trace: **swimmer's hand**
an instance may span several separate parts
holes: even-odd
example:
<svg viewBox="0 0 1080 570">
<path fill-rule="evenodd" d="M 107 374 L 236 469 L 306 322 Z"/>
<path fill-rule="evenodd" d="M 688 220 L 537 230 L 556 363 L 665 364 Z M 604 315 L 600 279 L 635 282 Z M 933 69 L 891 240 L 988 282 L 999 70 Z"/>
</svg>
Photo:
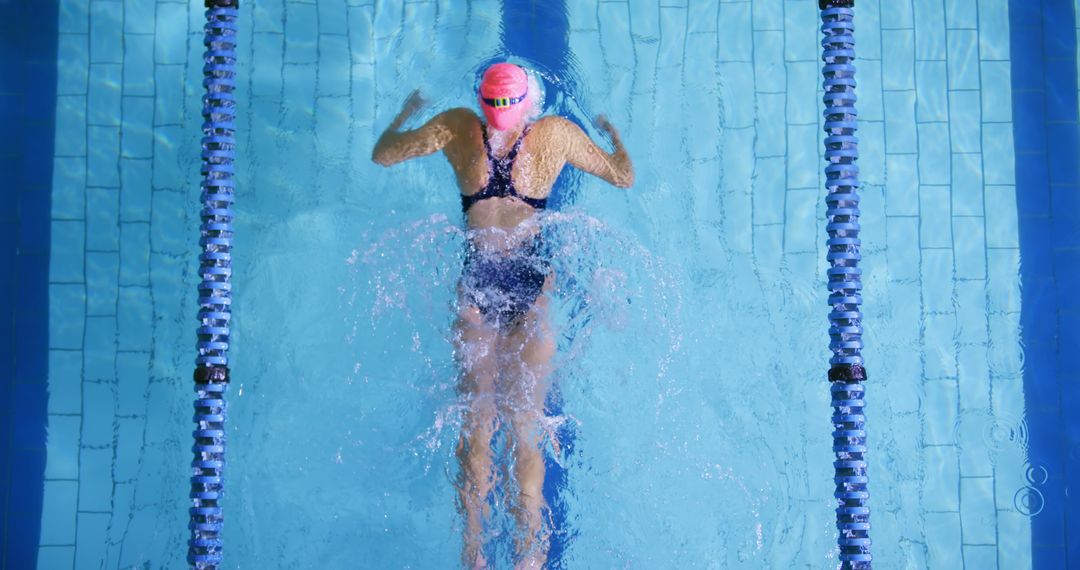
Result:
<svg viewBox="0 0 1080 570">
<path fill-rule="evenodd" d="M 427 155 L 442 149 L 452 140 L 456 125 L 461 121 L 454 118 L 460 116 L 462 109 L 453 109 L 440 113 L 416 129 L 402 131 L 401 126 L 418 111 L 426 106 L 427 102 L 417 89 L 407 97 L 400 112 L 378 139 L 372 152 L 372 159 L 375 163 L 385 166 L 390 166 L 414 157 Z"/>
<path fill-rule="evenodd" d="M 400 112 L 390 125 L 390 129 L 397 131 L 405 121 L 418 111 L 426 106 L 428 102 L 421 94 L 419 89 L 416 89 L 407 97 Z"/>
<path fill-rule="evenodd" d="M 616 146 L 621 146 L 621 139 L 619 134 L 615 127 L 610 122 L 605 115 L 601 114 L 595 119 L 595 125 L 601 130 L 605 132 L 609 135 Z"/>
</svg>

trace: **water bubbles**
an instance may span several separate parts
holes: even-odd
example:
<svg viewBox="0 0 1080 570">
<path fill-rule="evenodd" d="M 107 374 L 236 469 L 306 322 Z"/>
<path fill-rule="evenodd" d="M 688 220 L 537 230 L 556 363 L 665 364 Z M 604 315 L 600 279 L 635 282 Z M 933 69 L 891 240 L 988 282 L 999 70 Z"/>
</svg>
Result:
<svg viewBox="0 0 1080 570">
<path fill-rule="evenodd" d="M 1045 500 L 1041 492 L 1037 489 L 1031 486 L 1027 486 L 1018 490 L 1015 494 L 1013 499 L 1016 510 L 1020 513 L 1026 516 L 1033 517 L 1041 513 L 1045 505 Z"/>
<path fill-rule="evenodd" d="M 1017 419 L 1005 417 L 993 417 L 986 422 L 982 433 L 984 441 L 988 448 L 995 451 L 1000 450 L 1007 445 L 1015 446 L 1021 449 L 1027 449 L 1029 432 L 1026 420 L 1023 418 Z"/>
<path fill-rule="evenodd" d="M 1028 465 L 1025 475 L 1027 481 L 1033 485 L 1042 485 L 1048 480 L 1049 474 L 1045 467 L 1041 465 Z"/>
</svg>

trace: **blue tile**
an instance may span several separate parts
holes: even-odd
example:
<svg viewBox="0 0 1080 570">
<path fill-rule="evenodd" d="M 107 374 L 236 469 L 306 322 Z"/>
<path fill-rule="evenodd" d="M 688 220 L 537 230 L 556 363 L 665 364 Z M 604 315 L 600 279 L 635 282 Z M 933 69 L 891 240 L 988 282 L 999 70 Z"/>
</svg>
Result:
<svg viewBox="0 0 1080 570">
<path fill-rule="evenodd" d="M 58 545 L 67 544 L 75 544 L 75 516 L 79 494 L 79 481 L 53 481 L 45 481 L 45 495 L 44 506 L 41 516 L 41 543 Z"/>
<path fill-rule="evenodd" d="M 958 512 L 939 513 L 933 512 L 925 514 L 925 534 L 927 542 L 927 567 L 932 568 L 959 568 L 964 566 L 961 558 L 960 517 Z"/>
<path fill-rule="evenodd" d="M 76 555 L 75 568 L 85 568 L 100 567 L 106 559 L 106 552 L 108 545 L 108 530 L 111 515 L 107 513 L 84 513 L 77 514 L 77 539 L 78 549 Z"/>
<path fill-rule="evenodd" d="M 1015 110 L 1023 119 L 1015 122 L 1016 148 L 1016 153 L 1044 152 L 1046 148 L 1045 125 L 1045 108 L 1043 95 L 1042 91 L 1028 91 L 1016 90 L 1012 94 Z"/>
<path fill-rule="evenodd" d="M 120 149 L 120 128 L 113 126 L 87 126 L 87 138 L 89 150 L 87 160 L 87 186 L 96 187 L 119 187 L 119 175 L 118 160 Z"/>
<path fill-rule="evenodd" d="M 914 21 L 911 2 L 905 1 L 900 2 L 889 2 L 881 4 L 880 13 L 880 24 L 882 28 L 912 28 L 914 25 Z"/>
<path fill-rule="evenodd" d="M 1080 365 L 1080 351 L 1073 350 L 1057 351 L 1059 369 L 1074 369 Z M 1080 327 L 1066 327 L 1059 328 L 1060 346 L 1080 346 L 1077 342 L 1080 342 Z M 1063 397 L 1067 399 L 1066 403 L 1066 409 L 1075 410 L 1080 403 L 1076 400 L 1080 397 L 1080 391 L 1069 385 L 1062 385 Z M 1069 316 L 1070 321 L 1074 322 L 1078 315 L 1072 312 Z M 1080 423 L 1072 422 L 1077 425 L 1068 426 L 1074 430 Z"/>
<path fill-rule="evenodd" d="M 130 481 L 136 478 L 143 454 L 142 443 L 144 420 L 140 418 L 119 418 L 118 424 L 117 452 L 114 467 L 114 475 L 117 481 Z M 139 392 L 139 398 L 145 397 L 145 393 Z"/>
<path fill-rule="evenodd" d="M 947 124 L 939 123 L 927 123 L 918 125 L 919 179 L 922 184 L 941 185 L 948 185 L 951 181 L 949 137 Z"/>
<path fill-rule="evenodd" d="M 1034 544 L 1032 548 L 1030 561 L 1033 568 L 1054 568 L 1058 567 L 1063 568 L 1067 567 L 1066 549 L 1063 544 L 1047 545 Z M 1045 505 L 1044 508 L 1040 513 L 1040 517 L 1045 519 L 1052 520 L 1055 514 L 1061 517 L 1060 513 L 1051 513 L 1047 512 L 1048 509 L 1061 510 L 1056 504 Z"/>
<path fill-rule="evenodd" d="M 754 153 L 759 160 L 763 157 L 783 157 L 786 153 L 786 126 L 784 118 L 785 94 L 756 94 L 756 100 Z"/>
<path fill-rule="evenodd" d="M 60 95 L 86 95 L 86 83 L 90 70 L 90 51 L 86 49 L 86 36 L 74 33 L 60 33 L 58 40 L 56 63 L 56 93 Z"/>
<path fill-rule="evenodd" d="M 37 568 L 43 568 L 61 569 L 73 567 L 75 551 L 75 546 L 40 546 L 38 553 Z"/>
<path fill-rule="evenodd" d="M 1034 215 L 1048 217 L 1050 213 L 1050 201 L 1049 174 L 1045 156 L 1021 155 L 1016 165 L 1016 172 L 1017 184 L 1024 188 L 1022 199 L 1017 201 L 1019 212 L 1024 215 Z"/>
<path fill-rule="evenodd" d="M 1076 247 L 1080 251 L 1080 231 L 1076 231 L 1080 226 L 1077 219 L 1080 215 L 1080 188 L 1076 185 L 1061 185 L 1056 185 L 1051 188 L 1051 196 L 1055 229 L 1055 248 L 1069 248 Z"/>
<path fill-rule="evenodd" d="M 22 148 L 23 160 L 22 184 L 27 187 L 48 189 L 52 180 L 53 168 L 53 137 L 55 133 L 53 125 L 48 125 L 24 122 L 18 132 L 19 144 Z M 49 204 L 48 191 L 43 199 L 38 199 L 33 196 L 21 195 L 24 204 L 33 203 L 45 206 Z M 49 207 L 44 207 L 36 212 L 49 212 Z"/>
<path fill-rule="evenodd" d="M 84 0 L 60 0 L 59 19 L 59 31 L 69 33 L 80 33 L 85 34 L 89 32 L 89 3 Z"/>
<path fill-rule="evenodd" d="M 49 346 L 53 348 L 82 349 L 85 306 L 85 296 L 84 285 L 78 284 L 55 284 L 48 286 L 49 302 L 49 329 L 48 338 Z M 39 321 L 42 315 L 36 311 L 36 317 Z M 45 347 L 42 347 L 42 355 Z"/>
<path fill-rule="evenodd" d="M 981 62 L 982 98 L 982 113 L 984 121 L 1000 122 L 1013 120 L 1013 107 L 1010 62 L 988 61 Z"/>
<path fill-rule="evenodd" d="M 87 188 L 87 249 L 97 251 L 117 251 L 119 247 L 119 203 L 120 197 L 118 188 Z"/>
<path fill-rule="evenodd" d="M 981 216 L 984 210 L 983 205 L 982 156 L 978 154 L 953 154 L 951 158 L 951 170 L 952 178 L 951 191 L 953 198 L 953 214 L 967 216 L 972 215 Z"/>
<path fill-rule="evenodd" d="M 819 10 L 815 4 L 808 2 L 789 2 L 784 3 L 785 59 L 789 61 L 801 60 L 818 60 L 820 50 L 817 25 L 819 21 Z M 806 22 L 814 22 L 806 26 Z"/>
<path fill-rule="evenodd" d="M 757 0 L 753 5 L 753 26 L 755 30 L 783 30 L 783 0 Z"/>
<path fill-rule="evenodd" d="M 188 14 L 189 7 L 184 3 L 178 4 L 158 2 L 157 6 L 155 34 L 156 38 L 155 47 L 155 61 L 160 64 L 182 64 L 186 62 L 187 56 Z"/>
<path fill-rule="evenodd" d="M 122 352 L 117 354 L 116 362 L 119 398 L 118 403 L 118 414 L 123 415 L 135 415 L 147 413 L 145 396 L 150 373 L 150 354 L 143 352 Z"/>
<path fill-rule="evenodd" d="M 947 121 L 949 117 L 949 103 L 947 85 L 947 64 L 943 61 L 920 61 L 915 63 L 915 69 L 917 84 L 917 120 L 921 122 L 934 121 Z"/>
<path fill-rule="evenodd" d="M 1043 54 L 1045 59 L 1050 60 L 1072 60 L 1075 62 L 1077 46 L 1075 35 L 1066 33 L 1047 33 L 1043 39 Z M 1064 26 L 1054 26 L 1055 29 L 1070 30 Z"/>
<path fill-rule="evenodd" d="M 973 91 L 951 91 L 949 96 L 950 104 L 950 132 L 951 150 L 955 152 L 968 153 L 981 151 L 981 138 L 980 93 Z"/>
<path fill-rule="evenodd" d="M 119 254 L 115 252 L 87 252 L 86 257 L 87 298 L 87 315 L 115 315 L 118 292 Z"/>
<path fill-rule="evenodd" d="M 986 273 L 984 231 L 984 222 L 982 217 L 958 217 L 953 217 L 953 233 L 956 277 L 960 279 L 985 279 Z"/>
<path fill-rule="evenodd" d="M 40 123 L 47 126 L 52 130 L 54 107 L 54 102 L 52 98 L 52 92 L 50 88 L 50 97 L 39 97 L 31 96 L 23 97 L 22 102 L 23 117 L 24 125 L 29 122 Z M 39 78 L 52 76 L 56 74 L 57 65 L 56 60 L 46 62 L 36 63 L 23 63 L 23 70 L 27 77 Z M 52 37 L 50 41 L 56 41 Z M 50 133 L 49 139 L 53 138 Z"/>
<path fill-rule="evenodd" d="M 56 156 L 85 156 L 87 149 L 86 113 L 86 96 L 80 95 L 57 96 L 55 109 L 56 117 L 56 123 L 54 148 Z"/>
<path fill-rule="evenodd" d="M 792 123 L 802 124 L 813 123 L 816 127 L 821 111 L 821 102 L 816 96 L 816 87 L 820 80 L 820 64 L 813 62 L 792 62 L 787 64 L 787 122 Z"/>
<path fill-rule="evenodd" d="M 788 130 L 788 141 L 790 145 L 787 164 L 787 180 L 788 188 L 807 188 L 816 189 L 818 185 L 818 178 L 820 167 L 817 150 L 821 144 L 817 125 L 807 125 L 803 126 L 789 125 Z M 810 219 L 814 219 L 811 214 Z"/>
<path fill-rule="evenodd" d="M 45 479 L 78 479 L 78 460 L 81 417 L 75 416 L 49 415 L 47 431 L 47 457 Z"/>
<path fill-rule="evenodd" d="M 84 249 L 85 223 L 81 221 L 53 221 L 51 225 L 51 249 L 49 279 L 53 282 L 84 282 Z"/>
<path fill-rule="evenodd" d="M 48 413 L 53 414 L 76 414 L 81 412 L 81 384 L 83 357 L 81 351 L 56 350 L 50 350 L 48 364 Z"/>
<path fill-rule="evenodd" d="M 859 114 L 860 128 L 868 121 L 883 122 L 885 118 L 884 113 L 883 95 L 881 89 L 857 89 L 858 102 L 857 107 Z M 881 62 L 877 60 L 860 62 L 857 74 L 859 85 L 881 85 Z"/>
<path fill-rule="evenodd" d="M 946 2 L 946 25 L 950 28 L 966 28 L 973 29 L 978 27 L 978 21 L 977 2 L 972 1 L 966 2 Z"/>
<path fill-rule="evenodd" d="M 751 3 L 738 4 L 720 3 L 719 8 L 719 19 L 725 31 L 723 40 L 719 41 L 719 50 L 714 57 L 718 57 L 720 61 L 753 61 L 754 47 L 752 39 Z M 711 18 L 699 13 L 702 19 Z"/>
<path fill-rule="evenodd" d="M 150 228 L 149 223 L 135 222 L 121 224 L 120 257 L 121 261 L 119 279 L 120 286 L 131 285 L 149 286 Z"/>
<path fill-rule="evenodd" d="M 1053 142 L 1048 146 L 1049 179 L 1051 184 L 1058 185 L 1073 185 L 1080 184 L 1080 172 L 1078 174 L 1077 157 L 1080 152 L 1080 135 L 1076 124 L 1047 123 L 1046 128 L 1046 135 L 1048 140 Z"/>
<path fill-rule="evenodd" d="M 44 487 L 43 475 L 45 466 L 46 451 L 44 446 L 32 449 L 13 445 L 10 451 L 12 464 L 20 467 L 10 472 L 10 481 L 12 492 L 8 499 L 9 532 L 8 541 L 12 540 L 12 533 L 16 532 L 15 525 L 10 525 L 11 516 L 28 517 L 38 522 L 32 530 L 35 541 L 30 544 L 35 544 L 42 510 L 42 491 Z M 8 544 L 18 544 L 13 541 Z M 29 531 L 26 536 L 30 536 Z"/>
<path fill-rule="evenodd" d="M 887 153 L 913 153 L 918 151 L 916 132 L 915 114 L 916 92 L 912 91 L 901 91 L 885 92 L 883 96 L 886 120 L 886 136 L 885 145 Z"/>
<path fill-rule="evenodd" d="M 125 36 L 124 73 L 124 80 L 123 91 L 125 96 L 147 96 L 152 97 L 154 93 L 154 36 L 133 35 L 129 34 Z"/>
<path fill-rule="evenodd" d="M 94 447 L 104 447 L 111 446 L 113 441 L 113 425 L 116 407 L 115 387 L 111 384 L 86 381 L 83 385 L 83 394 L 84 404 L 82 412 L 83 416 L 83 425 L 81 439 L 85 454 L 87 446 Z M 80 463 L 85 472 L 86 460 Z M 111 449 L 108 454 L 110 465 L 112 454 Z"/>
<path fill-rule="evenodd" d="M 144 221 L 150 221 L 152 176 L 151 161 L 143 159 L 121 159 L 121 191 L 120 218 L 121 222 Z"/>
<path fill-rule="evenodd" d="M 91 125 L 119 126 L 121 117 L 121 97 L 123 70 L 121 64 L 92 64 L 90 68 L 89 83 L 87 101 L 87 123 Z"/>
<path fill-rule="evenodd" d="M 13 446 L 21 448 L 37 448 L 44 449 L 46 441 L 46 431 L 45 420 L 47 412 L 47 398 L 46 385 L 44 381 L 38 381 L 29 383 L 17 380 L 13 385 L 14 404 L 12 412 L 13 426 Z"/>
<path fill-rule="evenodd" d="M 155 128 L 155 155 L 152 162 L 153 184 L 154 189 L 168 189 L 177 190 L 191 184 L 189 177 L 193 173 L 182 167 L 180 161 L 174 159 L 177 146 L 176 140 L 181 140 L 187 130 L 180 127 L 172 126 L 160 126 Z M 310 121 L 306 128 L 311 128 Z"/>
<path fill-rule="evenodd" d="M 916 280 L 919 276 L 919 227 L 917 218 L 890 218 L 889 221 L 886 252 L 889 262 L 889 274 L 891 280 Z"/>
<path fill-rule="evenodd" d="M 1044 64 L 1041 58 L 1029 58 L 1024 60 L 1024 65 L 1015 65 L 1011 67 L 1013 85 L 1015 89 L 1025 89 L 1042 88 L 1044 79 Z M 1013 34 L 1011 38 L 1013 53 L 1020 53 L 1029 49 L 1038 49 L 1041 35 L 1030 36 L 1029 33 Z"/>
<path fill-rule="evenodd" d="M 153 333 L 153 328 L 151 320 L 151 310 L 152 304 L 149 287 L 126 286 L 120 288 L 119 311 L 118 315 L 119 335 L 119 346 L 121 350 L 148 350 L 152 349 Z"/>
<path fill-rule="evenodd" d="M 81 485 L 78 507 L 80 511 L 101 511 L 110 512 L 112 508 L 112 495 L 114 482 L 112 476 L 114 450 L 110 447 L 92 448 L 84 446 L 81 451 L 80 459 Z M 110 422 L 110 445 L 111 443 L 111 420 Z"/>
<path fill-rule="evenodd" d="M 885 140 L 885 123 L 877 122 L 873 123 L 865 122 L 859 125 L 859 136 L 861 140 L 870 141 L 877 141 L 861 145 L 859 158 L 860 170 L 860 178 L 864 186 L 883 186 L 885 182 L 886 158 L 884 146 L 879 142 Z M 816 169 L 821 173 L 821 166 Z"/>
<path fill-rule="evenodd" d="M 948 51 L 949 89 L 979 89 L 978 31 L 974 30 L 959 30 L 951 29 L 947 32 Z"/>
<path fill-rule="evenodd" d="M 282 34 L 256 33 L 253 37 L 253 59 L 264 63 L 262 65 L 254 66 L 250 73 L 252 95 L 280 98 L 282 86 L 282 62 L 284 50 L 284 40 Z"/>
<path fill-rule="evenodd" d="M 917 31 L 917 40 L 915 44 L 916 54 L 916 60 L 942 60 L 942 64 L 946 58 L 946 41 L 945 18 L 943 3 L 935 0 L 916 0 L 914 4 L 915 22 L 915 27 Z"/>
<path fill-rule="evenodd" d="M 1077 104 L 1077 63 L 1076 58 L 1064 60 L 1046 60 L 1045 65 L 1046 73 L 1043 86 L 1046 94 L 1046 104 L 1047 118 L 1051 121 L 1076 121 L 1078 111 Z"/>
<path fill-rule="evenodd" d="M 7 93 L 5 94 L 0 94 L 0 120 L 3 124 L 10 125 L 14 124 L 18 117 L 22 117 L 19 111 L 21 104 L 22 94 Z M 2 52 L 0 52 L 0 56 L 3 56 Z"/>
<path fill-rule="evenodd" d="M 784 219 L 784 202 L 786 190 L 784 163 L 784 158 L 759 158 L 756 162 L 752 185 L 753 189 L 753 223 L 758 224 L 782 223 Z"/>
<path fill-rule="evenodd" d="M 951 249 L 921 249 L 922 258 L 920 271 L 922 283 L 924 310 L 929 313 L 949 313 L 953 311 L 953 255 Z"/>
<path fill-rule="evenodd" d="M 123 5 L 119 2 L 96 1 L 90 5 L 90 54 L 92 62 L 121 63 L 123 56 L 123 44 L 122 40 L 123 22 Z"/>
<path fill-rule="evenodd" d="M 1027 27 L 1036 26 L 1040 28 L 1038 31 L 1041 36 L 1042 14 L 1042 6 L 1043 2 L 1011 1 L 1008 2 L 1009 12 L 1009 25 L 1014 29 L 1019 29 Z"/>
<path fill-rule="evenodd" d="M 123 30 L 125 34 L 153 34 L 155 27 L 155 9 L 156 3 L 152 2 L 124 2 L 124 26 Z M 124 56 L 128 55 L 126 48 Z M 124 47 L 128 48 L 131 46 L 127 45 Z"/>
<path fill-rule="evenodd" d="M 1075 28 L 1078 28 L 1074 2 L 1066 0 L 1042 0 L 1041 5 L 1041 18 L 1047 39 L 1061 41 L 1063 36 L 1073 36 L 1071 42 L 1075 51 L 1076 42 L 1075 37 Z"/>
<path fill-rule="evenodd" d="M 86 164 L 85 159 L 80 157 L 69 158 L 59 157 L 54 159 L 53 174 L 53 193 L 51 217 L 55 219 L 83 219 L 85 215 L 85 181 Z"/>
<path fill-rule="evenodd" d="M 317 44 L 315 40 L 315 35 L 309 32 L 318 28 L 318 20 L 317 7 L 313 5 L 289 3 L 286 6 L 285 29 L 286 50 L 285 57 L 286 63 L 315 63 L 317 59 Z"/>
<path fill-rule="evenodd" d="M 157 64 L 154 69 L 156 93 L 155 98 L 155 112 L 154 125 L 180 125 L 184 122 L 185 88 L 184 66 L 178 65 L 163 65 Z M 165 140 L 169 148 L 173 148 L 180 138 L 171 138 Z"/>
<path fill-rule="evenodd" d="M 887 90 L 907 90 L 915 88 L 914 73 L 915 56 L 914 51 L 914 30 L 882 30 L 883 53 L 882 66 L 890 72 L 883 75 L 883 88 Z"/>
<path fill-rule="evenodd" d="M 40 488 L 33 492 L 24 492 L 28 495 L 36 494 L 39 502 L 35 514 L 9 514 L 7 522 L 7 547 L 0 554 L 6 557 L 7 568 L 38 568 L 37 563 L 38 545 L 40 541 L 41 519 L 40 507 L 41 490 Z M 17 495 L 13 488 L 12 495 Z"/>
<path fill-rule="evenodd" d="M 153 122 L 154 104 L 153 99 L 142 97 L 124 97 L 123 102 L 123 120 L 121 132 L 121 152 L 123 157 L 130 158 L 151 158 L 153 151 L 152 126 Z"/>
<path fill-rule="evenodd" d="M 96 381 L 111 382 L 115 380 L 115 362 L 117 343 L 117 318 L 112 316 L 86 317 L 86 339 L 84 345 L 84 354 L 83 377 L 88 381 Z"/>
<path fill-rule="evenodd" d="M 920 247 L 952 247 L 952 234 L 949 186 L 935 186 L 921 185 L 919 189 L 920 203 Z"/>
<path fill-rule="evenodd" d="M 984 124 L 983 131 L 984 174 L 986 183 L 991 184 L 1013 184 L 1015 180 L 1012 124 Z"/>
</svg>

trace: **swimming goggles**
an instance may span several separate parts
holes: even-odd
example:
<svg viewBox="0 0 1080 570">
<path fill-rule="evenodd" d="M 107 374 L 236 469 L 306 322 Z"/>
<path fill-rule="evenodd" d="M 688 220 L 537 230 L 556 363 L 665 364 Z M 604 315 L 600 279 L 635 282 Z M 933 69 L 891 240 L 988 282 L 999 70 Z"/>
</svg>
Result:
<svg viewBox="0 0 1080 570">
<path fill-rule="evenodd" d="M 486 104 L 497 109 L 506 108 L 521 102 L 525 100 L 527 95 L 527 91 L 526 93 L 518 97 L 482 98 L 482 101 Z"/>
</svg>

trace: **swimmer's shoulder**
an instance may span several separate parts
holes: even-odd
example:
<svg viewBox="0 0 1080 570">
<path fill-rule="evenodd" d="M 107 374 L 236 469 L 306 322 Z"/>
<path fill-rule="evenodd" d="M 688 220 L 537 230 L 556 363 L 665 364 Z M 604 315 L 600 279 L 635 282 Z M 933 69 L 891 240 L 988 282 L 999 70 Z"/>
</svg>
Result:
<svg viewBox="0 0 1080 570">
<path fill-rule="evenodd" d="M 533 122 L 531 128 L 531 132 L 539 132 L 550 133 L 559 132 L 574 124 L 564 118 L 556 115 L 545 115 Z"/>
<path fill-rule="evenodd" d="M 445 122 L 453 127 L 463 127 L 478 124 L 479 119 L 476 113 L 469 108 L 461 107 L 444 110 L 439 116 Z"/>
</svg>

